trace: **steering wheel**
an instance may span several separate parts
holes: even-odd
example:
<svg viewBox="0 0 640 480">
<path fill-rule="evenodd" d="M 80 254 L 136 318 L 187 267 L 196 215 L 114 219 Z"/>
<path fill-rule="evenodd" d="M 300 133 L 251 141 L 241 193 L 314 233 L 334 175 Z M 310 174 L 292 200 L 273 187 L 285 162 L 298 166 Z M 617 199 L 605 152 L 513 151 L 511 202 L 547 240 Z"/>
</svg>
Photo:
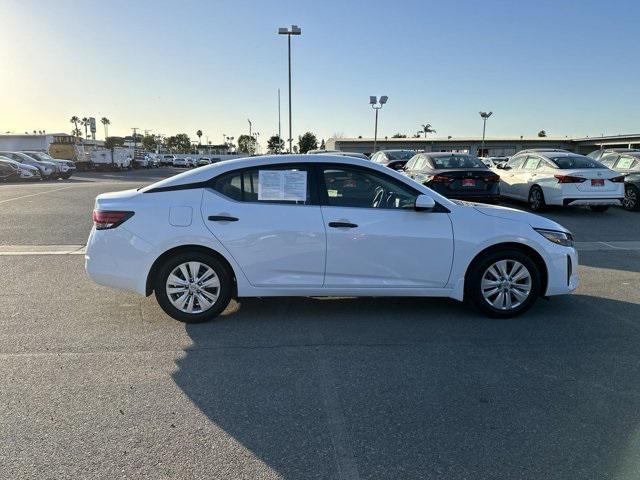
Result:
<svg viewBox="0 0 640 480">
<path fill-rule="evenodd" d="M 375 191 L 372 203 L 372 207 L 375 208 L 383 208 L 385 207 L 386 197 L 386 192 L 385 188 L 381 186 L 376 186 Z"/>
</svg>

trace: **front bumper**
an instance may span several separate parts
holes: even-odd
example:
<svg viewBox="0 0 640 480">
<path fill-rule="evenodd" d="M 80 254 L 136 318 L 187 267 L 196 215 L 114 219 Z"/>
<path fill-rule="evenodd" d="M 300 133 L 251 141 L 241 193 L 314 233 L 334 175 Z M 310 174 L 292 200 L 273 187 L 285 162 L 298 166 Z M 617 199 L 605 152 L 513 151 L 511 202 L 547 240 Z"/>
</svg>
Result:
<svg viewBox="0 0 640 480">
<path fill-rule="evenodd" d="M 578 253 L 574 247 L 555 246 L 546 248 L 545 254 L 548 273 L 547 278 L 547 286 L 545 296 L 568 294 L 573 291 L 579 286 L 578 269 Z"/>
</svg>

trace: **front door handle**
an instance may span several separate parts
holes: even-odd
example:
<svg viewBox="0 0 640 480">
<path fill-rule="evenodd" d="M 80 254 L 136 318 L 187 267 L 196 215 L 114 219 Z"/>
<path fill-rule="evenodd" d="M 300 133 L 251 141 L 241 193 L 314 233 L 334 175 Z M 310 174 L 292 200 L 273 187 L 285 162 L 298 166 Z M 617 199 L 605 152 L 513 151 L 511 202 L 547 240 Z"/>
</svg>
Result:
<svg viewBox="0 0 640 480">
<path fill-rule="evenodd" d="M 209 216 L 208 219 L 210 221 L 225 221 L 234 222 L 239 220 L 238 218 L 230 216 L 220 215 L 216 215 L 212 216 Z"/>
<path fill-rule="evenodd" d="M 334 228 L 355 228 L 359 226 L 356 224 L 351 223 L 347 222 L 330 222 L 329 221 L 328 226 Z"/>
</svg>

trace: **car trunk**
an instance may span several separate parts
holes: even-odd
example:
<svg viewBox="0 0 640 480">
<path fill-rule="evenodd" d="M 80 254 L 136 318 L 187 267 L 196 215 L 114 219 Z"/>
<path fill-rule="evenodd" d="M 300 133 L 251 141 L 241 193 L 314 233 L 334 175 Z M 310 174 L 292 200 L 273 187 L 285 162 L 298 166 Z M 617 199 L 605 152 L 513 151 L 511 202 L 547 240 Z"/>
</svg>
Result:
<svg viewBox="0 0 640 480">
<path fill-rule="evenodd" d="M 580 170 L 566 170 L 561 171 L 560 175 L 566 175 L 574 177 L 584 178 L 585 181 L 576 184 L 577 189 L 582 192 L 591 192 L 595 193 L 602 192 L 615 191 L 619 189 L 619 184 L 610 181 L 609 179 L 619 176 L 619 173 L 606 169 L 584 169 Z"/>
<path fill-rule="evenodd" d="M 472 194 L 474 193 L 481 194 L 485 193 L 497 184 L 499 178 L 497 174 L 488 170 L 478 169 L 457 169 L 453 170 L 434 171 L 436 172 L 431 181 L 445 186 L 447 191 L 459 193 Z"/>
</svg>

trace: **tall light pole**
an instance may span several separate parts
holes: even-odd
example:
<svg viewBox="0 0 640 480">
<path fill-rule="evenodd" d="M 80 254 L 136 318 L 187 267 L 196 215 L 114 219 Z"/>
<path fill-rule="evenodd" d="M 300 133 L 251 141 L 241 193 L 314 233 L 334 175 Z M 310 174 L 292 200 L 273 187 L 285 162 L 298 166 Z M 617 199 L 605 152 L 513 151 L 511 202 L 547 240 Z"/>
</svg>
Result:
<svg viewBox="0 0 640 480">
<path fill-rule="evenodd" d="M 292 133 L 292 107 L 291 98 L 292 94 L 291 85 L 291 35 L 301 35 L 301 28 L 293 24 L 290 31 L 287 27 L 282 27 L 278 29 L 278 34 L 288 36 L 288 74 L 289 96 L 289 153 L 292 153 L 292 140 L 293 142 Z"/>
<path fill-rule="evenodd" d="M 384 95 L 386 96 L 381 96 L 379 102 L 376 96 L 370 96 L 369 102 L 371 106 L 375 111 L 375 121 L 374 142 L 373 153 L 375 153 L 377 149 L 377 142 L 378 120 L 378 112 L 388 100 L 388 96 Z"/>
<path fill-rule="evenodd" d="M 249 126 L 249 135 L 251 138 L 252 134 L 252 123 L 250 119 L 247 119 Z"/>
<path fill-rule="evenodd" d="M 489 112 L 479 112 L 480 115 L 483 120 L 483 127 L 482 144 L 480 154 L 479 156 L 483 156 L 484 154 L 485 139 L 486 125 L 487 119 L 491 116 L 493 112 L 491 111 Z"/>
</svg>

